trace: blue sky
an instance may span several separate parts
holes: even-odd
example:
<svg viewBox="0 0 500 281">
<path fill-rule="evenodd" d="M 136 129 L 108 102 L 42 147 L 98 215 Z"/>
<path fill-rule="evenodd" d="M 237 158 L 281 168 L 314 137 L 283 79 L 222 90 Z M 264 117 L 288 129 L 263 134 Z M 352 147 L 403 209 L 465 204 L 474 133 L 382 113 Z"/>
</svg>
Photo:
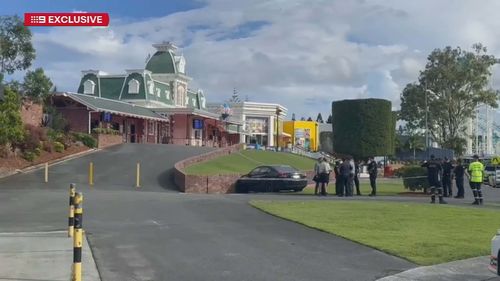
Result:
<svg viewBox="0 0 500 281">
<path fill-rule="evenodd" d="M 44 0 L 14 1 L 2 0 L 2 14 L 22 14 L 26 12 L 68 12 L 72 11 L 109 12 L 112 21 L 108 28 L 63 27 L 44 28 L 36 27 L 32 28 L 37 57 L 32 67 L 43 67 L 60 90 L 75 91 L 81 77 L 81 70 L 96 69 L 111 73 L 124 73 L 126 69 L 144 68 L 145 57 L 154 52 L 151 44 L 163 41 L 170 41 L 181 47 L 177 52 L 185 55 L 187 74 L 193 78 L 190 88 L 203 90 L 211 102 L 221 102 L 230 97 L 235 87 L 242 97 L 248 96 L 251 101 L 281 103 L 298 117 L 315 117 L 319 111 L 326 119 L 331 109 L 331 102 L 335 100 L 368 97 L 384 98 L 392 101 L 394 109 L 399 107 L 399 95 L 406 84 L 417 80 L 419 72 L 425 65 L 427 56 L 433 49 L 448 46 L 470 48 L 475 42 L 483 42 L 492 54 L 500 57 L 500 22 L 496 13 L 500 8 L 500 0 L 483 0 L 479 6 L 476 1 L 432 0 L 411 1 L 389 0 L 295 0 L 201 0 L 197 1 L 61 0 Z M 494 77 L 491 87 L 500 88 L 499 70 L 494 69 Z M 23 73 L 18 72 L 9 78 L 22 79 Z"/>
</svg>

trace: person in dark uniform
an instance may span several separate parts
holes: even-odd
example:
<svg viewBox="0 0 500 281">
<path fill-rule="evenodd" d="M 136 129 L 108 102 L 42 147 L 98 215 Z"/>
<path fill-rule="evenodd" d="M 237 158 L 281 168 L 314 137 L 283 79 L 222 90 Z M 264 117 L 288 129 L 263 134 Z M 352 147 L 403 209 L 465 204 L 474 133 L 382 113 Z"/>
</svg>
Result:
<svg viewBox="0 0 500 281">
<path fill-rule="evenodd" d="M 457 195 L 453 198 L 462 199 L 464 198 L 464 179 L 465 169 L 463 165 L 462 164 L 462 160 L 458 158 L 457 164 L 454 169 L 454 172 L 453 172 L 457 189 Z"/>
<path fill-rule="evenodd" d="M 341 183 L 342 183 L 341 187 L 343 196 L 352 196 L 352 186 L 349 181 L 351 180 L 351 166 L 348 159 L 343 159 L 343 161 L 341 165 L 340 166 L 339 170 L 341 178 Z"/>
<path fill-rule="evenodd" d="M 378 169 L 377 164 L 373 157 L 370 157 L 369 160 L 368 167 L 367 167 L 369 175 L 370 183 L 372 191 L 369 196 L 376 196 L 376 180 L 378 172 Z"/>
<path fill-rule="evenodd" d="M 341 187 L 341 180 L 339 168 L 340 168 L 340 162 L 338 161 L 336 161 L 334 166 L 335 184 L 335 195 L 340 196 L 344 195 L 343 194 L 340 187 Z"/>
<path fill-rule="evenodd" d="M 446 157 L 445 157 L 442 165 L 443 173 L 442 181 L 443 189 L 443 193 L 444 197 L 452 197 L 452 176 L 453 166 L 450 160 Z"/>
<path fill-rule="evenodd" d="M 430 155 L 430 161 L 426 161 L 420 166 L 427 168 L 428 177 L 428 181 L 431 189 L 431 203 L 435 203 L 436 191 L 438 195 L 440 204 L 447 204 L 447 202 L 443 200 L 442 187 L 440 181 L 440 176 L 442 171 L 442 167 L 439 161 L 435 159 L 434 155 Z"/>
<path fill-rule="evenodd" d="M 359 160 L 355 162 L 355 169 L 354 178 L 354 182 L 356 189 L 356 195 L 360 196 L 362 195 L 360 191 L 360 184 L 359 180 L 360 168 L 360 162 Z"/>
</svg>

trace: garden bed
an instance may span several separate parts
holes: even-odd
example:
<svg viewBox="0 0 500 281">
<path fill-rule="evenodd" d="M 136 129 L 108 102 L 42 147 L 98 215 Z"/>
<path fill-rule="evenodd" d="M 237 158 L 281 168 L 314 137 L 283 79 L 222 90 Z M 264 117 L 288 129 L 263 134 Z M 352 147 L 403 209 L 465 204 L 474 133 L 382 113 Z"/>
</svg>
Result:
<svg viewBox="0 0 500 281">
<path fill-rule="evenodd" d="M 56 151 L 50 153 L 45 151 L 41 151 L 40 156 L 38 157 L 32 162 L 26 160 L 20 156 L 4 158 L 0 158 L 0 175 L 10 173 L 15 171 L 19 169 L 23 169 L 32 166 L 47 162 L 50 162 L 67 156 L 89 150 L 89 148 L 85 146 L 78 146 L 74 145 L 61 152 L 54 152 Z"/>
</svg>

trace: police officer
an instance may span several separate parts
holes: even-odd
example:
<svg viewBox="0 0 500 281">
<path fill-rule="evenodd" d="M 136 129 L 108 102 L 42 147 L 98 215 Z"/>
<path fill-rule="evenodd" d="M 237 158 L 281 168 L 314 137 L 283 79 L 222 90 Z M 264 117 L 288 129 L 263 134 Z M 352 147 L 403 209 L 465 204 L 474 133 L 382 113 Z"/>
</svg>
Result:
<svg viewBox="0 0 500 281">
<path fill-rule="evenodd" d="M 457 164 L 455 168 L 453 173 L 455 178 L 457 190 L 457 194 L 454 198 L 460 199 L 464 198 L 464 177 L 465 169 L 463 165 L 462 164 L 462 160 L 458 158 Z"/>
<path fill-rule="evenodd" d="M 360 168 L 360 162 L 358 159 L 355 163 L 354 183 L 356 188 L 356 195 L 360 196 L 362 195 L 360 191 L 360 184 L 359 180 Z"/>
<path fill-rule="evenodd" d="M 442 165 L 443 171 L 442 183 L 444 192 L 443 191 L 444 197 L 452 197 L 452 176 L 453 166 L 450 160 L 446 157 L 445 157 Z"/>
<path fill-rule="evenodd" d="M 370 183 L 372 190 L 372 191 L 369 196 L 376 196 L 376 180 L 378 172 L 378 169 L 377 164 L 373 157 L 370 157 L 369 160 L 368 167 L 367 167 L 369 175 Z"/>
<path fill-rule="evenodd" d="M 436 160 L 434 155 L 430 155 L 430 161 L 426 161 L 420 166 L 428 168 L 427 169 L 428 177 L 429 184 L 431 188 L 431 203 L 435 203 L 436 192 L 436 190 L 438 195 L 440 204 L 447 204 L 447 202 L 443 200 L 442 187 L 440 181 L 440 174 L 442 171 L 442 167 L 440 163 Z"/>
<path fill-rule="evenodd" d="M 483 204 L 483 201 L 481 188 L 481 184 L 483 180 L 484 174 L 484 168 L 483 164 L 479 161 L 479 156 L 474 154 L 473 158 L 473 162 L 471 162 L 468 168 L 468 174 L 472 191 L 473 191 L 474 199 L 473 205 L 478 205 Z"/>
</svg>

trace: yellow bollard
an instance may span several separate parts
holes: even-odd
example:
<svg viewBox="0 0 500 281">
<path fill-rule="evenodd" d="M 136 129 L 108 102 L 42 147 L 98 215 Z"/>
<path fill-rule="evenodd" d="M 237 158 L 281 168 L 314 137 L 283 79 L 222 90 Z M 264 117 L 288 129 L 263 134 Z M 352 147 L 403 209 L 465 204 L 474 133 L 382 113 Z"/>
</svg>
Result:
<svg viewBox="0 0 500 281">
<path fill-rule="evenodd" d="M 82 204 L 83 206 L 83 197 L 82 193 L 76 193 L 74 199 L 75 212 L 74 225 L 73 256 L 72 281 L 82 281 L 82 260 L 81 262 L 82 254 L 83 236 L 82 229 L 83 209 Z"/>
<path fill-rule="evenodd" d="M 138 161 L 136 168 L 136 187 L 139 188 L 140 186 L 140 164 Z"/>
<path fill-rule="evenodd" d="M 72 183 L 71 185 L 70 183 L 69 200 L 69 210 L 68 229 L 68 237 L 73 237 L 74 231 L 74 200 L 76 188 L 74 183 Z"/>
<path fill-rule="evenodd" d="M 45 165 L 45 170 L 44 177 L 45 183 L 48 183 L 48 162 L 46 162 Z"/>
<path fill-rule="evenodd" d="M 92 186 L 94 185 L 94 167 L 93 162 L 90 162 L 89 165 L 89 185 Z"/>
</svg>

